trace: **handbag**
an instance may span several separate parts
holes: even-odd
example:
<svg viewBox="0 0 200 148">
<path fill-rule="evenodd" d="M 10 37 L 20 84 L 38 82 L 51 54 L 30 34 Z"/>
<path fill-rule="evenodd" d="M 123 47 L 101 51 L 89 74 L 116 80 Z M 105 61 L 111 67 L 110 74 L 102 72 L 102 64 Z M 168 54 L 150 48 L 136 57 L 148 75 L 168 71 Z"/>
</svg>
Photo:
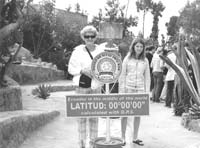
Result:
<svg viewBox="0 0 200 148">
<path fill-rule="evenodd" d="M 91 83 L 92 79 L 86 75 L 85 74 L 81 74 L 79 81 L 79 87 L 86 88 L 90 88 L 91 87 Z M 93 57 L 90 52 L 88 48 L 85 46 L 85 47 L 87 51 L 90 56 L 91 59 L 93 59 Z"/>
<path fill-rule="evenodd" d="M 91 78 L 84 74 L 81 74 L 79 82 L 79 87 L 86 88 L 90 88 L 91 86 Z"/>
</svg>

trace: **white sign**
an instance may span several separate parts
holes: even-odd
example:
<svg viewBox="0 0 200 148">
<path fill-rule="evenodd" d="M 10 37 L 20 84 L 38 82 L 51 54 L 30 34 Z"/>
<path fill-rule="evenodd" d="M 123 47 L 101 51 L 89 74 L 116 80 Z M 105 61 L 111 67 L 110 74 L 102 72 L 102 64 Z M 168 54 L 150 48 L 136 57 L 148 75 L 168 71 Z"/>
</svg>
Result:
<svg viewBox="0 0 200 148">
<path fill-rule="evenodd" d="M 99 81 L 103 83 L 111 83 L 116 82 L 121 73 L 122 67 L 122 62 L 120 58 L 116 53 L 108 52 L 103 52 L 99 54 L 93 59 L 91 68 L 93 77 Z"/>
<path fill-rule="evenodd" d="M 108 117 L 129 116 L 140 116 L 149 115 L 149 94 L 145 93 L 138 94 L 134 94 L 134 93 L 130 94 L 126 93 L 128 94 L 107 94 L 109 95 L 103 94 L 85 94 L 69 95 L 66 97 L 67 107 L 66 105 L 67 112 L 67 116 L 70 117 L 85 117 L 94 116 L 98 117 L 102 116 L 104 117 L 108 116 Z"/>
</svg>

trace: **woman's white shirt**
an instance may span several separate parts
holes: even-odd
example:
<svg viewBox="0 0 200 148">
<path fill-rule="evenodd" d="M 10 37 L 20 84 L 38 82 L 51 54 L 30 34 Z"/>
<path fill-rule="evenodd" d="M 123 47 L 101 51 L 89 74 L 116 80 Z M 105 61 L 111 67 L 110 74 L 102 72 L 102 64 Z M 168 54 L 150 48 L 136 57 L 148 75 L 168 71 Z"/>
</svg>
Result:
<svg viewBox="0 0 200 148">
<path fill-rule="evenodd" d="M 76 86 L 78 86 L 79 85 L 80 73 L 81 70 L 86 68 L 91 69 L 92 60 L 89 54 L 85 48 L 85 45 L 80 45 L 76 47 L 75 47 L 74 51 L 73 51 L 69 61 L 68 70 L 69 73 L 73 75 L 73 81 Z M 93 57 L 93 58 L 99 54 L 100 53 L 104 50 L 97 45 L 96 46 L 95 50 L 94 50 L 90 52 Z M 101 85 L 97 80 L 93 79 L 92 80 L 91 88 L 94 89 L 98 88 Z"/>
</svg>

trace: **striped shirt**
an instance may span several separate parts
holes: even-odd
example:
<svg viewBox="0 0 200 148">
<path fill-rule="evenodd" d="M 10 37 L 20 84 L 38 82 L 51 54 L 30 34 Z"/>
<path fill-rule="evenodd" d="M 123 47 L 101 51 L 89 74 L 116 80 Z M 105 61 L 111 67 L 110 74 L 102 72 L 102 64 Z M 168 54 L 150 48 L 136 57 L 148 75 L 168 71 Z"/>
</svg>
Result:
<svg viewBox="0 0 200 148">
<path fill-rule="evenodd" d="M 122 72 L 119 79 L 119 92 L 124 93 L 126 92 L 126 89 L 131 89 L 139 92 L 143 91 L 148 92 L 150 91 L 150 74 L 149 63 L 147 58 L 145 58 L 145 60 L 134 59 L 134 58 L 129 59 L 127 55 L 123 61 L 122 70 Z"/>
</svg>

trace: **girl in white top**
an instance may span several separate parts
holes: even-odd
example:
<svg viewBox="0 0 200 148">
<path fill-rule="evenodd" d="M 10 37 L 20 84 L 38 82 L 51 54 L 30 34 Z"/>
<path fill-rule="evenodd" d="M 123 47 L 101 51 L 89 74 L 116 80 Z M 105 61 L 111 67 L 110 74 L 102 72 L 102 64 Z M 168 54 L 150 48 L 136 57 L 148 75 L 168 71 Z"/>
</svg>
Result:
<svg viewBox="0 0 200 148">
<path fill-rule="evenodd" d="M 137 39 L 132 42 L 132 43 L 130 47 L 130 51 L 124 59 L 123 61 L 122 68 L 122 72 L 119 81 L 119 92 L 122 93 L 137 93 L 150 92 L 150 71 L 148 59 L 145 56 L 145 45 L 143 40 L 141 39 Z M 133 130 L 133 140 L 132 142 L 138 145 L 144 145 L 141 140 L 138 139 L 138 133 L 140 122 L 140 117 L 134 117 Z M 127 124 L 127 117 L 122 117 L 121 122 L 122 139 L 124 140 L 124 145 L 126 144 L 125 141 L 126 130 Z"/>
</svg>

